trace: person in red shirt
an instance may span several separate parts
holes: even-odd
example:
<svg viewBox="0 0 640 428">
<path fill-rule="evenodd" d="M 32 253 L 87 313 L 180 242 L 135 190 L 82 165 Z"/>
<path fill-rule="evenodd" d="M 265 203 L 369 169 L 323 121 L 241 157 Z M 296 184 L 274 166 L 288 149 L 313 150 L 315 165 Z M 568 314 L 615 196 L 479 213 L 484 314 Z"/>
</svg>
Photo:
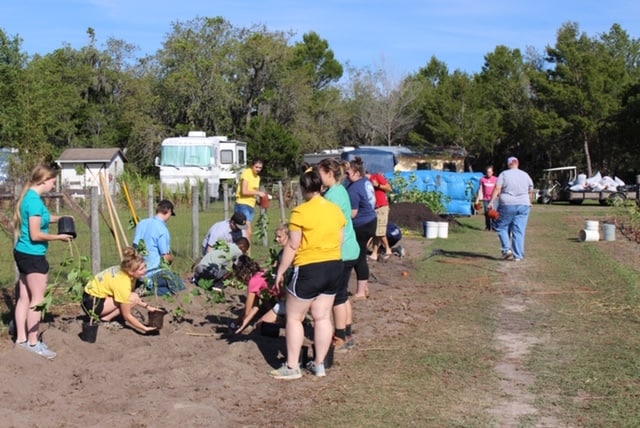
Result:
<svg viewBox="0 0 640 428">
<path fill-rule="evenodd" d="M 493 166 L 486 166 L 485 175 L 480 180 L 480 186 L 477 198 L 478 203 L 482 199 L 485 219 L 485 231 L 496 230 L 493 221 L 489 216 L 489 212 L 488 205 L 490 201 L 497 182 L 497 177 L 494 175 Z"/>
<path fill-rule="evenodd" d="M 392 253 L 386 234 L 389 215 L 389 208 L 388 193 L 392 191 L 392 188 L 388 181 L 382 173 L 372 173 L 367 176 L 373 185 L 375 193 L 375 208 L 377 219 L 377 224 L 375 236 L 373 239 L 371 259 L 376 260 L 388 260 Z M 381 246 L 385 253 L 378 254 Z"/>
</svg>

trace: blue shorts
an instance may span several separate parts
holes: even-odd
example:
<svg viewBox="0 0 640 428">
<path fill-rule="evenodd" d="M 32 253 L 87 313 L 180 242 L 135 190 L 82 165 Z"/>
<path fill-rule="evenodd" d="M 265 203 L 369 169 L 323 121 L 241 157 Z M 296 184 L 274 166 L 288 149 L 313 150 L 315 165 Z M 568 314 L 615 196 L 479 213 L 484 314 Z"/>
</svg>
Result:
<svg viewBox="0 0 640 428">
<path fill-rule="evenodd" d="M 254 208 L 248 205 L 244 204 L 235 204 L 234 211 L 234 212 L 238 212 L 244 214 L 248 222 L 253 222 L 254 214 Z"/>
<path fill-rule="evenodd" d="M 341 260 L 315 263 L 294 267 L 293 273 L 290 281 L 287 287 L 289 293 L 302 300 L 312 300 L 321 295 L 335 295 L 339 287 L 339 279 L 343 272 L 343 263 Z"/>
</svg>

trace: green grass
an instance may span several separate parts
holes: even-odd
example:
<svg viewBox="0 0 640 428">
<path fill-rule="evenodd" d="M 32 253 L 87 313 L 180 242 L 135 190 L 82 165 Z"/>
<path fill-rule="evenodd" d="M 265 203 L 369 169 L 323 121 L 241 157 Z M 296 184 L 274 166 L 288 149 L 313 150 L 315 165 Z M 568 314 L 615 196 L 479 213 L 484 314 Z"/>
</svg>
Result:
<svg viewBox="0 0 640 428">
<path fill-rule="evenodd" d="M 542 341 L 532 347 L 522 363 L 535 377 L 528 390 L 539 413 L 522 416 L 517 425 L 524 427 L 540 425 L 543 417 L 551 417 L 563 426 L 631 427 L 640 426 L 640 337 L 637 333 L 640 320 L 639 272 L 634 267 L 637 254 L 629 255 L 629 263 L 617 262 L 611 255 L 614 247 L 603 242 L 581 243 L 576 238 L 586 219 L 606 220 L 613 215 L 612 208 L 586 204 L 582 206 L 557 205 L 534 206 L 527 237 L 527 262 L 522 283 L 510 283 L 501 268 L 505 262 L 484 257 L 497 256 L 499 250 L 495 234 L 481 232 L 481 216 L 459 220 L 463 225 L 450 231 L 448 240 L 425 241 L 425 257 L 417 263 L 417 275 L 429 302 L 422 310 L 429 313 L 428 322 L 417 324 L 404 333 L 388 337 L 382 332 L 376 343 L 383 349 L 395 349 L 391 352 L 364 352 L 350 364 L 348 378 L 336 381 L 337 388 L 328 392 L 295 426 L 417 426 L 476 427 L 499 426 L 487 411 L 503 398 L 494 366 L 502 358 L 494 343 L 501 303 L 505 296 L 526 295 L 527 306 L 518 322 Z M 428 258 L 435 248 L 440 255 Z"/>
</svg>

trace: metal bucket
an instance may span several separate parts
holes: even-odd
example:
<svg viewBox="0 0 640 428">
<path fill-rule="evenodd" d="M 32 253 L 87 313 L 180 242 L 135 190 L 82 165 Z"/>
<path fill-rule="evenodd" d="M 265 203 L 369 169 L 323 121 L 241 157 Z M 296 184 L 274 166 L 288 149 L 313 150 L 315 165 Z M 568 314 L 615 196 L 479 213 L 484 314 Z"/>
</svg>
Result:
<svg viewBox="0 0 640 428">
<path fill-rule="evenodd" d="M 614 224 L 608 223 L 604 223 L 603 226 L 603 240 L 606 241 L 615 241 L 616 237 L 616 225 Z"/>
</svg>

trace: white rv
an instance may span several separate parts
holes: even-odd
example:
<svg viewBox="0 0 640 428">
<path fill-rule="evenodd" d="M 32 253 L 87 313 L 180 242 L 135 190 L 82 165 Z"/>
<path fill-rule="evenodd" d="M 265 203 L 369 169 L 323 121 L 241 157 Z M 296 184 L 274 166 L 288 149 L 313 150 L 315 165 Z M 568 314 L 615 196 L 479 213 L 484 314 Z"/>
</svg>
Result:
<svg viewBox="0 0 640 428">
<path fill-rule="evenodd" d="M 161 154 L 160 159 L 156 159 L 156 165 L 160 170 L 160 179 L 161 185 L 175 192 L 184 192 L 188 187 L 207 181 L 209 185 L 208 191 L 211 198 L 219 197 L 221 182 L 227 180 L 235 182 L 237 175 L 237 171 L 246 166 L 246 143 L 233 140 L 228 140 L 226 136 L 213 136 L 207 137 L 205 132 L 199 131 L 192 131 L 185 137 L 173 137 L 165 139 L 161 145 Z"/>
</svg>

